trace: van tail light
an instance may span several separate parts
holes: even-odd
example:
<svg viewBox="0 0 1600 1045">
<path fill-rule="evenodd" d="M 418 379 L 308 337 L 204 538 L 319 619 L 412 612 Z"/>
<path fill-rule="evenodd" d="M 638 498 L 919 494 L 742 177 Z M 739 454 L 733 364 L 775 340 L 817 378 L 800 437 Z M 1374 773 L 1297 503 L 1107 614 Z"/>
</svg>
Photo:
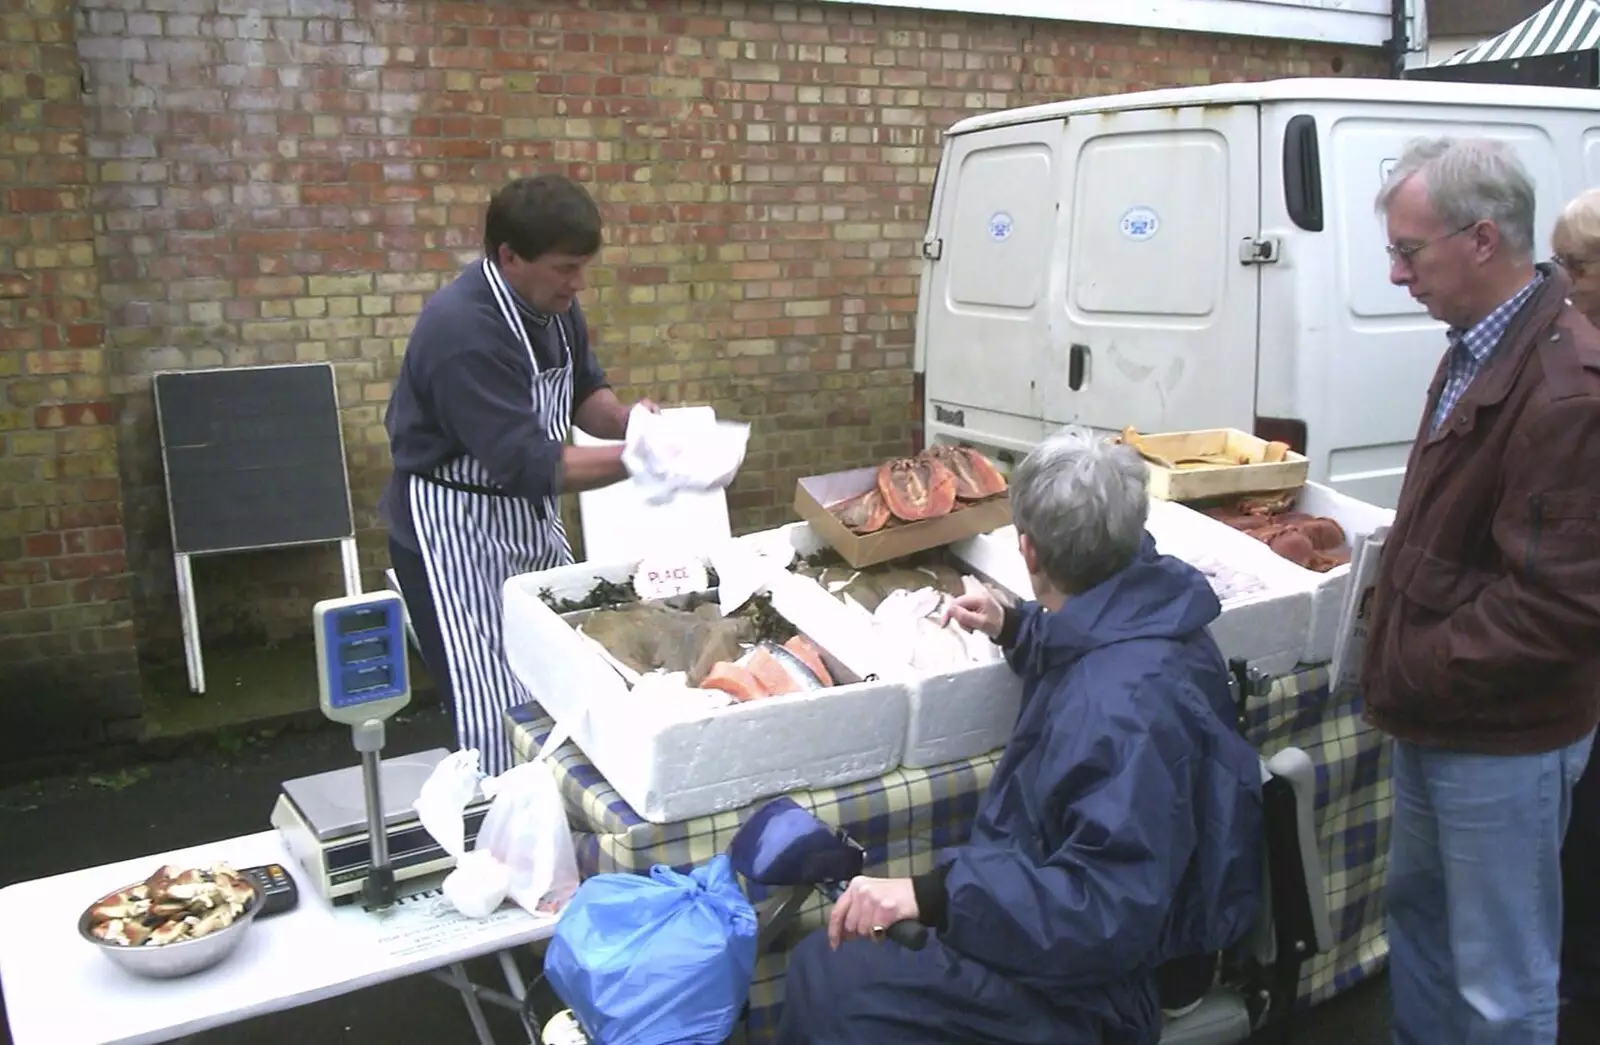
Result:
<svg viewBox="0 0 1600 1045">
<path fill-rule="evenodd" d="M 921 372 L 914 372 L 913 377 L 910 432 L 912 445 L 911 450 L 912 455 L 920 453 L 925 447 L 924 407 L 925 401 L 925 375 Z"/>
<path fill-rule="evenodd" d="M 1263 440 L 1287 443 L 1293 451 L 1302 455 L 1306 453 L 1308 438 L 1307 425 L 1303 420 L 1285 418 L 1255 417 L 1253 434 Z"/>
</svg>

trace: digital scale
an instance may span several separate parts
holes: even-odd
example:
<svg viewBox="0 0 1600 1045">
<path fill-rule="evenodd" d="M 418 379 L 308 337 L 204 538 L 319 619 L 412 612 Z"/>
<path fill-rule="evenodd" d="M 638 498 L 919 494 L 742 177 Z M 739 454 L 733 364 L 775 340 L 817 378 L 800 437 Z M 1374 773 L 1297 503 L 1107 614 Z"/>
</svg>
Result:
<svg viewBox="0 0 1600 1045">
<path fill-rule="evenodd" d="M 422 826 L 412 806 L 424 782 L 448 753 L 443 748 L 381 760 L 385 739 L 384 722 L 408 706 L 410 697 L 404 606 L 399 594 L 387 590 L 317 602 L 313 610 L 321 711 L 331 720 L 349 726 L 362 764 L 284 782 L 270 820 L 324 899 L 336 905 L 360 900 L 367 908 L 380 909 L 393 905 L 400 885 L 407 894 L 435 889 L 456 863 Z M 464 836 L 470 850 L 490 804 L 477 793 L 465 812 Z"/>
</svg>

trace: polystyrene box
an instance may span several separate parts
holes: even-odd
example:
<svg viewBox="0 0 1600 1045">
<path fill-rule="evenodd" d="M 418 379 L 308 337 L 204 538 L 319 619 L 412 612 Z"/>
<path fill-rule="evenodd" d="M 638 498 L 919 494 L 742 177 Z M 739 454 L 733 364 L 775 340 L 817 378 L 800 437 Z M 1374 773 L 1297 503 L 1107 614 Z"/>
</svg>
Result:
<svg viewBox="0 0 1600 1045">
<path fill-rule="evenodd" d="M 912 670 L 907 652 L 875 646 L 857 625 L 854 614 L 839 618 L 842 633 L 832 636 L 832 647 L 860 673 L 903 682 L 908 693 L 908 714 L 902 764 L 915 769 L 962 760 L 1003 747 L 1011 736 L 1020 710 L 1021 680 L 1003 660 L 930 675 Z M 826 547 L 824 540 L 807 523 L 801 522 L 739 538 L 751 542 L 787 542 L 799 556 L 808 556 Z M 796 575 L 796 598 L 842 608 L 844 604 L 812 579 Z M 982 567 L 961 553 L 974 545 L 971 538 L 949 546 L 957 561 L 974 575 L 1010 590 L 1000 579 L 989 576 Z M 826 616 L 820 609 L 814 616 Z"/>
<path fill-rule="evenodd" d="M 1318 664 L 1331 661 L 1337 641 L 1343 606 L 1349 594 L 1351 566 L 1347 563 L 1323 573 L 1307 570 L 1292 563 L 1288 564 L 1313 588 L 1311 619 L 1306 646 L 1301 658 L 1304 662 Z M 1306 482 L 1293 510 L 1335 519 L 1344 531 L 1348 545 L 1369 536 L 1379 529 L 1394 524 L 1395 511 L 1365 502 L 1314 482 Z"/>
<path fill-rule="evenodd" d="M 585 563 L 513 577 L 504 586 L 506 652 L 513 673 L 639 816 L 652 823 L 676 822 L 736 808 L 790 790 L 835 786 L 882 775 L 899 765 L 905 739 L 908 710 L 906 686 L 892 681 L 865 682 L 829 648 L 830 616 L 844 617 L 843 607 L 818 619 L 818 605 L 792 595 L 787 573 L 771 587 L 773 607 L 822 648 L 828 667 L 840 684 L 812 693 L 787 695 L 689 713 L 667 712 L 660 701 L 636 692 L 572 625 L 540 599 L 542 589 L 561 599 L 583 600 L 600 580 L 627 584 L 637 562 Z"/>
<path fill-rule="evenodd" d="M 1146 527 L 1159 551 L 1196 564 L 1208 558 L 1235 570 L 1254 575 L 1263 585 L 1258 591 L 1222 601 L 1222 614 L 1209 627 L 1225 658 L 1240 658 L 1269 676 L 1292 672 L 1303 650 L 1311 618 L 1311 590 L 1300 571 L 1259 542 L 1178 503 L 1152 498 Z M 976 538 L 956 551 L 1021 598 L 1032 598 L 1031 584 L 1018 547 L 1016 530 L 1013 525 Z M 1218 534 L 1216 526 L 1230 532 Z"/>
</svg>

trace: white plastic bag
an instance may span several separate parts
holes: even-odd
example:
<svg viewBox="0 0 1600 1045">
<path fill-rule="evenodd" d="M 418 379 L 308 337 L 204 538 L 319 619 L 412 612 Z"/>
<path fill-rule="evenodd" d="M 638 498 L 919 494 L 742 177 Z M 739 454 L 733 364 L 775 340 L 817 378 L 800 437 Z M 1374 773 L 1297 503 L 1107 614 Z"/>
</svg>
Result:
<svg viewBox="0 0 1600 1045">
<path fill-rule="evenodd" d="M 509 872 L 508 896 L 532 914 L 547 897 L 558 904 L 569 898 L 580 883 L 575 853 L 565 807 L 547 761 L 539 759 L 517 765 L 498 777 L 486 779 L 480 784 L 485 795 L 493 800 L 476 839 L 475 849 L 489 851 Z"/>
<path fill-rule="evenodd" d="M 479 789 L 483 775 L 479 767 L 481 755 L 475 749 L 453 752 L 443 760 L 424 783 L 413 806 L 423 827 L 457 864 L 441 885 L 444 896 L 461 914 L 471 918 L 487 917 L 500 907 L 506 898 L 510 875 L 491 854 L 465 851 L 464 811 Z"/>
<path fill-rule="evenodd" d="M 443 894 L 462 915 L 474 918 L 488 917 L 509 897 L 526 911 L 535 912 L 544 898 L 563 903 L 576 889 L 579 879 L 570 828 L 556 782 L 547 763 L 540 759 L 514 767 L 498 777 L 484 777 L 479 768 L 479 752 L 470 749 L 447 755 L 425 782 L 414 805 L 423 827 L 457 863 L 442 885 Z M 491 803 L 470 853 L 464 850 L 464 810 L 479 790 Z"/>
</svg>

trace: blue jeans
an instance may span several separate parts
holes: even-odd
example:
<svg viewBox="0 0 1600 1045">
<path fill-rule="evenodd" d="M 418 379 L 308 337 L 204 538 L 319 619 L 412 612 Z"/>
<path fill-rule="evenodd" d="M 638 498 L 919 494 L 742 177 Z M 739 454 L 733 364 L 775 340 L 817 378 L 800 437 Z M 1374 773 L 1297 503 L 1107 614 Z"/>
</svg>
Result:
<svg viewBox="0 0 1600 1045">
<path fill-rule="evenodd" d="M 1556 1045 L 1562 918 L 1560 850 L 1570 815 L 1572 790 L 1584 770 L 1593 740 L 1593 734 L 1572 745 L 1546 754 L 1523 756 L 1478 755 L 1427 749 L 1396 740 L 1393 761 L 1394 810 L 1387 882 L 1388 934 L 1394 1045 Z"/>
</svg>

